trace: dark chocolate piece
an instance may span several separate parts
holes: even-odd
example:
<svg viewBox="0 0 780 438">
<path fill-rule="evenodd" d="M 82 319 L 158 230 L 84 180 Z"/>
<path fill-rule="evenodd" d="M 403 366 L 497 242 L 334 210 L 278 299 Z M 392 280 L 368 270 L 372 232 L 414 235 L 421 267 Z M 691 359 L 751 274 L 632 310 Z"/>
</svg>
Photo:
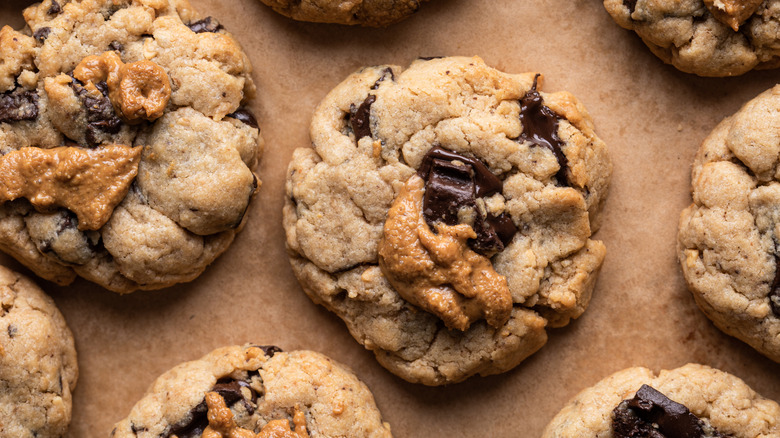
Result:
<svg viewBox="0 0 780 438">
<path fill-rule="evenodd" d="M 198 33 L 210 32 L 213 33 L 225 28 L 214 17 L 208 16 L 198 21 L 190 23 L 188 26 L 193 32 Z"/>
<path fill-rule="evenodd" d="M 536 145 L 548 148 L 555 156 L 559 164 L 559 170 L 556 175 L 559 185 L 570 186 L 567 175 L 568 161 L 562 150 L 563 143 L 557 133 L 560 117 L 549 108 L 543 105 L 543 100 L 537 89 L 538 74 L 534 79 L 532 88 L 520 101 L 520 118 L 523 128 L 520 138 Z"/>
<path fill-rule="evenodd" d="M 51 28 L 47 27 L 43 27 L 39 29 L 38 29 L 33 33 L 33 37 L 40 43 L 42 44 L 50 34 L 51 32 Z"/>
<path fill-rule="evenodd" d="M 284 351 L 280 348 L 276 346 L 261 346 L 257 345 L 259 346 L 254 346 L 263 350 L 264 354 L 270 358 L 272 357 L 277 353 L 283 352 Z"/>
<path fill-rule="evenodd" d="M 124 51 L 124 45 L 118 41 L 114 41 L 109 44 L 108 48 L 113 51 L 120 52 Z"/>
<path fill-rule="evenodd" d="M 390 67 L 388 67 L 383 70 L 382 74 L 379 79 L 376 80 L 374 84 L 370 87 L 371 90 L 375 90 L 379 87 L 380 83 L 387 79 L 388 77 L 393 81 L 395 81 L 394 73 Z"/>
<path fill-rule="evenodd" d="M 34 91 L 26 91 L 20 87 L 16 89 L 0 94 L 0 123 L 5 122 L 13 122 L 27 120 L 35 120 L 38 116 L 38 94 Z"/>
<path fill-rule="evenodd" d="M 420 60 L 429 61 L 431 60 L 443 58 L 443 56 L 432 56 L 428 57 L 419 57 L 418 59 Z"/>
<path fill-rule="evenodd" d="M 452 152 L 439 147 L 434 147 L 426 155 L 417 173 L 425 182 L 425 193 L 423 199 L 423 216 L 431 228 L 438 221 L 452 226 L 460 223 L 459 212 L 464 208 L 469 208 L 477 215 L 472 226 L 477 235 L 477 239 L 470 239 L 468 243 L 474 251 L 487 255 L 504 249 L 518 230 L 509 216 L 504 213 L 497 217 L 490 214 L 484 215 L 477 205 L 476 198 L 490 196 L 501 191 L 502 183 L 481 161 Z"/>
<path fill-rule="evenodd" d="M 11 324 L 9 324 L 8 328 L 7 326 L 7 331 L 9 338 L 14 338 L 16 335 L 18 331 L 17 327 L 15 325 Z"/>
<path fill-rule="evenodd" d="M 253 128 L 260 129 L 257 121 L 253 114 L 248 110 L 244 108 L 239 108 L 234 112 L 227 115 L 227 117 L 234 118 Z"/>
<path fill-rule="evenodd" d="M 51 5 L 48 11 L 47 12 L 48 15 L 54 15 L 59 14 L 62 10 L 61 5 L 56 1 L 58 0 L 52 0 Z"/>
<path fill-rule="evenodd" d="M 356 140 L 359 140 L 364 137 L 368 137 L 372 136 L 370 125 L 370 111 L 371 105 L 376 101 L 376 95 L 369 94 L 362 104 L 357 108 L 352 107 L 350 113 L 350 118 L 352 129 L 355 135 Z"/>
<path fill-rule="evenodd" d="M 623 5 L 628 8 L 630 13 L 633 14 L 634 10 L 635 11 L 637 0 L 623 0 Z"/>
<path fill-rule="evenodd" d="M 72 79 L 71 86 L 76 94 L 80 99 L 85 107 L 87 112 L 87 120 L 86 139 L 89 146 L 93 147 L 99 144 L 99 131 L 110 134 L 116 134 L 121 130 L 122 122 L 117 116 L 111 103 L 108 96 L 108 88 L 106 82 L 102 81 L 95 84 L 96 88 L 102 93 L 98 97 L 86 90 L 79 81 Z"/>
<path fill-rule="evenodd" d="M 636 393 L 635 398 L 622 401 L 613 412 L 612 426 L 616 438 L 705 438 L 704 422 L 690 412 L 687 407 L 670 399 L 660 392 L 647 385 L 643 385 Z M 726 438 L 713 428 L 709 427 L 710 431 L 707 437 L 716 438 Z"/>
<path fill-rule="evenodd" d="M 780 318 L 780 256 L 775 255 L 775 264 L 776 270 L 774 279 L 772 283 L 768 297 L 770 301 L 770 305 L 773 312 L 776 317 Z"/>
</svg>

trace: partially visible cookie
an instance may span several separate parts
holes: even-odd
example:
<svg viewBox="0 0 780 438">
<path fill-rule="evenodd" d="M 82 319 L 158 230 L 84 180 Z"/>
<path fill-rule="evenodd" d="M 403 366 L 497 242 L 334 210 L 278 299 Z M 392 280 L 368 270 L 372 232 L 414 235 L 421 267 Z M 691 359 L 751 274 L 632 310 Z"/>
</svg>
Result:
<svg viewBox="0 0 780 438">
<path fill-rule="evenodd" d="M 276 12 L 299 21 L 303 21 L 382 27 L 401 21 L 417 11 L 422 3 L 428 0 L 285 0 L 260 0 L 265 4 L 273 8 Z"/>
<path fill-rule="evenodd" d="M 700 308 L 723 331 L 742 340 L 775 361 L 780 363 L 780 276 L 778 243 L 780 239 L 780 127 L 780 84 L 746 103 L 738 112 L 722 121 L 703 142 L 694 161 L 692 175 L 692 189 L 693 203 L 681 213 L 678 237 L 678 255 L 687 284 Z"/>
<path fill-rule="evenodd" d="M 242 226 L 249 203 L 260 184 L 253 172 L 263 146 L 256 119 L 244 108 L 255 93 L 250 62 L 235 39 L 212 17 L 200 18 L 186 0 L 46 0 L 24 10 L 27 27 L 18 32 L 5 25 L 0 32 L 0 247 L 45 279 L 68 285 L 78 275 L 117 292 L 160 288 L 194 279 L 228 246 Z"/>
<path fill-rule="evenodd" d="M 479 58 L 450 57 L 416 60 L 407 70 L 397 66 L 368 67 L 352 75 L 327 95 L 313 115 L 311 135 L 314 148 L 296 149 L 288 170 L 284 224 L 292 267 L 307 295 L 342 318 L 355 338 L 374 353 L 382 365 L 408 381 L 436 385 L 460 381 L 474 374 L 496 374 L 512 368 L 547 342 L 546 328 L 563 326 L 586 310 L 606 250 L 603 244 L 590 238 L 598 226 L 612 171 L 605 144 L 596 136 L 590 117 L 581 103 L 568 92 L 541 93 L 540 75 L 531 73 L 511 75 L 490 68 Z"/>
<path fill-rule="evenodd" d="M 111 433 L 111 437 L 168 438 L 197 438 L 203 436 L 260 436 L 375 438 L 391 436 L 389 424 L 383 422 L 370 391 L 350 370 L 321 354 L 309 351 L 282 352 L 279 348 L 246 345 L 220 348 L 197 360 L 180 364 L 162 375 L 151 385 L 146 394 L 132 409 L 128 417 L 117 423 Z"/>
<path fill-rule="evenodd" d="M 656 375 L 649 369 L 638 367 L 619 371 L 578 394 L 550 421 L 543 434 L 543 438 L 580 438 L 611 437 L 618 438 L 641 437 L 737 438 L 780 437 L 780 405 L 757 394 L 740 379 L 722 371 L 698 364 L 689 364 L 673 370 L 665 370 Z"/>
<path fill-rule="evenodd" d="M 665 62 L 673 65 L 680 70 L 698 75 L 719 77 L 740 75 L 754 69 L 780 68 L 780 0 L 604 0 L 604 6 L 616 22 L 624 28 L 635 31 L 652 51 Z"/>
<path fill-rule="evenodd" d="M 62 315 L 52 300 L 27 278 L 0 266 L 0 438 L 58 438 L 65 435 L 71 419 L 71 393 L 75 388 L 78 376 L 77 360 L 73 337 Z"/>
</svg>

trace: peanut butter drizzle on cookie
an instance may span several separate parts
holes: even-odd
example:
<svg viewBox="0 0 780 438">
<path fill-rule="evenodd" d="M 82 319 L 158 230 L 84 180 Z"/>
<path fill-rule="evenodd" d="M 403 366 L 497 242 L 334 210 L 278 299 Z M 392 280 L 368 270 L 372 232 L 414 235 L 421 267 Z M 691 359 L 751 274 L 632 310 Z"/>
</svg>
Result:
<svg viewBox="0 0 780 438">
<path fill-rule="evenodd" d="M 170 81 L 164 69 L 154 62 L 146 60 L 124 64 L 117 53 L 108 51 L 99 56 L 92 55 L 85 58 L 74 69 L 73 76 L 85 84 L 85 88 L 91 92 L 100 93 L 95 84 L 102 81 L 106 82 L 109 92 L 109 99 L 116 112 L 126 121 L 130 123 L 137 122 L 143 119 L 152 121 L 162 116 L 171 95 Z"/>
<path fill-rule="evenodd" d="M 222 396 L 215 392 L 208 392 L 205 398 L 208 409 L 208 416 L 209 426 L 202 432 L 202 438 L 309 438 L 306 426 L 305 416 L 296 404 L 293 419 L 295 430 L 291 430 L 289 420 L 273 420 L 268 423 L 256 434 L 249 430 L 237 426 L 232 412 L 227 406 Z"/>
<path fill-rule="evenodd" d="M 133 180 L 137 174 L 142 148 L 120 145 L 109 145 L 94 149 L 85 149 L 74 147 L 61 147 L 49 149 L 30 147 L 11 152 L 0 157 L 0 203 L 26 197 L 36 210 L 44 211 L 56 206 L 67 208 L 77 215 L 80 230 L 96 230 L 102 227 L 112 215 L 114 209 L 125 196 Z"/>
<path fill-rule="evenodd" d="M 468 247 L 467 240 L 477 237 L 475 231 L 468 224 L 448 225 L 437 222 L 435 234 L 426 223 L 422 213 L 424 182 L 418 175 L 414 175 L 405 183 L 390 209 L 378 247 L 380 268 L 393 286 L 404 299 L 440 317 L 448 328 L 466 330 L 475 321 L 484 317 L 490 326 L 499 327 L 507 321 L 512 309 L 512 301 L 506 278 L 493 269 L 490 259 L 475 252 Z"/>
<path fill-rule="evenodd" d="M 706 6 L 716 19 L 732 28 L 734 31 L 738 31 L 740 26 L 749 18 L 753 15 L 764 0 L 703 0 Z"/>
</svg>

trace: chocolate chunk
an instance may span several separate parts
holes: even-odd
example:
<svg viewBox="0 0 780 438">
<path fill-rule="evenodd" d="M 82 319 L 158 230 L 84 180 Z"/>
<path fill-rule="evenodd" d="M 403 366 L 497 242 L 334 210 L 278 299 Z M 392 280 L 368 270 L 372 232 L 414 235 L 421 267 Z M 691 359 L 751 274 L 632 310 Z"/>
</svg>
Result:
<svg viewBox="0 0 780 438">
<path fill-rule="evenodd" d="M 641 385 L 634 398 L 622 401 L 613 412 L 612 426 L 616 438 L 671 438 L 675 437 L 686 438 L 705 438 L 705 423 L 694 415 L 683 405 L 673 401 L 660 392 L 647 385 Z M 726 438 L 712 427 L 707 427 L 708 431 L 707 437 L 716 438 Z"/>
<path fill-rule="evenodd" d="M 87 114 L 87 121 L 86 138 L 88 145 L 93 147 L 100 144 L 99 133 L 117 134 L 121 129 L 123 122 L 117 117 L 108 95 L 108 88 L 105 80 L 94 85 L 101 93 L 98 97 L 89 92 L 78 80 L 72 79 L 71 86 L 86 108 Z"/>
<path fill-rule="evenodd" d="M 376 99 L 376 95 L 369 94 L 362 104 L 357 108 L 352 107 L 350 111 L 350 118 L 352 129 L 355 135 L 356 140 L 359 140 L 364 137 L 371 137 L 372 135 L 370 127 L 370 108 Z"/>
<path fill-rule="evenodd" d="M 213 17 L 209 16 L 198 21 L 190 23 L 188 26 L 193 32 L 198 33 L 210 32 L 213 33 L 225 28 Z"/>
<path fill-rule="evenodd" d="M 257 121 L 253 114 L 248 110 L 244 108 L 239 108 L 234 112 L 227 115 L 227 117 L 234 118 L 253 128 L 260 129 Z"/>
<path fill-rule="evenodd" d="M 630 13 L 633 14 L 634 11 L 636 6 L 637 0 L 623 0 L 623 5 L 628 8 Z"/>
<path fill-rule="evenodd" d="M 418 59 L 420 60 L 429 61 L 431 60 L 443 58 L 443 56 L 433 56 L 429 57 L 419 57 Z"/>
<path fill-rule="evenodd" d="M 18 331 L 17 327 L 15 325 L 11 324 L 9 324 L 8 328 L 7 326 L 7 331 L 9 338 L 14 338 L 16 335 Z"/>
<path fill-rule="evenodd" d="M 284 351 L 280 348 L 276 346 L 262 346 L 256 345 L 254 346 L 263 350 L 264 354 L 270 358 L 274 356 L 277 353 L 283 352 Z"/>
<path fill-rule="evenodd" d="M 543 100 L 537 89 L 538 74 L 534 79 L 533 87 L 520 101 L 520 120 L 523 126 L 521 138 L 536 145 L 548 148 L 555 156 L 559 164 L 559 170 L 556 175 L 559 185 L 570 186 L 567 175 L 568 161 L 562 150 L 563 143 L 557 133 L 560 117 L 549 108 L 543 105 Z"/>
<path fill-rule="evenodd" d="M 117 41 L 113 41 L 107 46 L 110 50 L 118 52 L 122 52 L 124 49 L 124 45 Z"/>
<path fill-rule="evenodd" d="M 38 29 L 33 33 L 33 37 L 40 43 L 42 44 L 50 34 L 51 32 L 51 28 L 47 27 L 43 27 L 39 29 Z"/>
<path fill-rule="evenodd" d="M 376 90 L 379 87 L 380 83 L 387 79 L 388 77 L 393 81 L 395 81 L 394 73 L 391 68 L 388 67 L 383 70 L 382 74 L 379 79 L 376 80 L 374 84 L 370 87 L 372 90 Z"/>
<path fill-rule="evenodd" d="M 48 11 L 47 12 L 48 15 L 54 15 L 59 14 L 62 10 L 61 6 L 60 5 L 57 1 L 58 0 L 52 0 L 51 5 Z"/>
<path fill-rule="evenodd" d="M 770 290 L 768 297 L 770 301 L 770 305 L 774 315 L 780 318 L 780 256 L 775 255 L 775 264 L 776 270 L 774 279 L 772 284 Z"/>
<path fill-rule="evenodd" d="M 0 123 L 7 122 L 13 122 L 27 120 L 35 120 L 38 116 L 38 94 L 34 91 L 27 91 L 21 88 L 17 88 L 0 95 Z"/>
<path fill-rule="evenodd" d="M 436 146 L 426 154 L 417 174 L 425 181 L 425 193 L 423 197 L 423 216 L 431 228 L 437 221 L 449 225 L 457 225 L 461 220 L 460 214 L 463 209 L 469 209 L 477 215 L 472 226 L 478 238 L 469 240 L 469 246 L 478 253 L 486 255 L 503 250 L 518 230 L 509 216 L 504 213 L 497 217 L 490 214 L 486 214 L 478 207 L 476 198 L 490 196 L 501 191 L 502 183 L 481 161 L 452 152 Z"/>
<path fill-rule="evenodd" d="M 213 392 L 217 392 L 224 399 L 226 406 L 230 406 L 238 401 L 243 399 L 244 397 L 241 391 L 241 386 L 238 381 L 231 379 L 224 381 L 221 379 L 212 389 Z"/>
</svg>

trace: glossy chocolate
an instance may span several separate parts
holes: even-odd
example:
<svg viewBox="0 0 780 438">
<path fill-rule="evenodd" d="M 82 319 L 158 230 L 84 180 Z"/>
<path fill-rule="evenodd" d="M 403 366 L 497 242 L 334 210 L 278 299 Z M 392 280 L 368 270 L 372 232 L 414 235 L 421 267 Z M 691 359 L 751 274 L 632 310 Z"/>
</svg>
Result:
<svg viewBox="0 0 780 438">
<path fill-rule="evenodd" d="M 227 117 L 234 118 L 242 122 L 247 125 L 256 129 L 260 129 L 257 121 L 253 114 L 248 110 L 244 108 L 239 108 L 234 112 L 227 115 Z"/>
<path fill-rule="evenodd" d="M 476 198 L 490 196 L 501 191 L 502 183 L 481 161 L 452 152 L 439 147 L 434 147 L 426 155 L 417 173 L 425 182 L 425 193 L 423 199 L 423 216 L 431 228 L 437 221 L 449 225 L 459 224 L 459 211 L 465 207 L 477 212 L 478 216 L 472 226 L 478 238 L 469 240 L 469 245 L 473 250 L 482 254 L 490 254 L 504 249 L 517 231 L 510 217 L 505 214 L 496 217 L 490 214 L 483 215 L 477 205 Z"/>
<path fill-rule="evenodd" d="M 209 16 L 205 18 L 195 22 L 190 23 L 188 26 L 194 33 L 216 32 L 225 28 L 213 17 Z"/>
<path fill-rule="evenodd" d="M 559 164 L 559 170 L 556 175 L 559 185 L 569 186 L 567 175 L 568 161 L 562 150 L 563 143 L 557 134 L 560 117 L 549 108 L 543 104 L 543 100 L 537 89 L 538 74 L 534 79 L 533 87 L 520 101 L 520 118 L 523 128 L 520 138 L 539 146 L 545 147 L 553 152 Z"/>
<path fill-rule="evenodd" d="M 360 106 L 356 108 L 353 107 L 350 112 L 350 121 L 352 129 L 355 135 L 355 139 L 359 140 L 364 137 L 369 137 L 372 135 L 370 127 L 370 111 L 371 105 L 376 101 L 376 95 L 369 94 L 368 96 Z"/>
<path fill-rule="evenodd" d="M 35 120 L 38 116 L 38 94 L 34 91 L 26 91 L 21 88 L 20 88 L 0 94 L 0 122 L 13 122 L 27 120 Z"/>
<path fill-rule="evenodd" d="M 615 438 L 705 438 L 704 422 L 691 413 L 687 407 L 670 399 L 660 392 L 647 385 L 642 385 L 633 398 L 622 402 L 613 412 L 613 420 L 612 424 Z M 716 438 L 725 436 L 710 427 L 711 431 L 706 437 Z"/>
<path fill-rule="evenodd" d="M 96 98 L 93 93 L 90 93 L 77 79 L 72 79 L 71 86 L 84 105 L 87 113 L 87 121 L 86 138 L 88 145 L 92 147 L 96 146 L 100 143 L 98 139 L 98 131 L 116 135 L 120 130 L 123 122 L 117 117 L 108 95 L 108 88 L 106 82 L 102 81 L 95 84 L 96 87 L 102 94 Z"/>
</svg>

